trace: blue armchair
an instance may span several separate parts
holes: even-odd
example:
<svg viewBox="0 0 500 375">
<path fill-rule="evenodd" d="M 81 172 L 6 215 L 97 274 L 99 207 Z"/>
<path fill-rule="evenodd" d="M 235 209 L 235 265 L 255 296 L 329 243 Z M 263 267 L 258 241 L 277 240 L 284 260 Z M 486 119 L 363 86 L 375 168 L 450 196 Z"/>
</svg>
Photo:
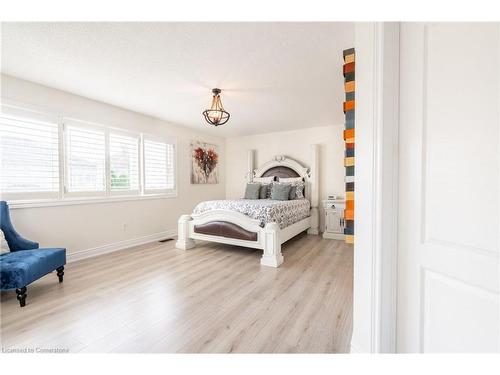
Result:
<svg viewBox="0 0 500 375">
<path fill-rule="evenodd" d="M 60 283 L 63 283 L 64 269 L 66 262 L 66 249 L 62 248 L 40 248 L 38 243 L 23 238 L 14 228 L 11 222 L 8 205 L 5 201 L 0 201 L 0 228 L 3 232 L 10 251 L 0 255 L 0 290 L 16 290 L 17 298 L 22 308 L 26 305 L 27 285 L 51 272 L 56 271 Z"/>
</svg>

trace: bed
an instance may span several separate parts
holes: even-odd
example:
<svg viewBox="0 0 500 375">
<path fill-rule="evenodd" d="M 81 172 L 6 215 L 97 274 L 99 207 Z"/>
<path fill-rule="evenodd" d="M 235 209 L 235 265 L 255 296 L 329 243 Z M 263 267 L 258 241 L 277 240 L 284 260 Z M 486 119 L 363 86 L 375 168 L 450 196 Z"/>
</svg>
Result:
<svg viewBox="0 0 500 375">
<path fill-rule="evenodd" d="M 265 227 L 266 224 L 274 222 L 278 225 L 281 230 L 310 216 L 310 202 L 306 199 L 299 199 L 282 201 L 267 199 L 237 199 L 235 200 L 222 200 L 204 201 L 197 205 L 192 213 L 196 215 L 212 210 L 229 210 L 239 212 L 253 219 L 259 220 L 261 227 Z"/>
<path fill-rule="evenodd" d="M 253 170 L 253 151 L 249 151 L 247 178 L 249 183 L 256 177 L 266 177 L 270 176 L 285 177 L 303 177 L 305 184 L 304 198 L 286 201 L 280 201 L 268 199 L 253 199 L 217 200 L 201 202 L 195 208 L 191 214 L 181 216 L 178 222 L 178 239 L 175 246 L 185 251 L 196 246 L 195 240 L 201 240 L 235 245 L 264 250 L 260 261 L 262 266 L 279 267 L 284 260 L 281 250 L 281 245 L 298 234 L 305 231 L 314 235 L 318 235 L 318 187 L 317 164 L 318 152 L 317 145 L 311 145 L 311 168 L 306 167 L 294 160 L 281 155 L 277 156 L 257 169 Z"/>
</svg>

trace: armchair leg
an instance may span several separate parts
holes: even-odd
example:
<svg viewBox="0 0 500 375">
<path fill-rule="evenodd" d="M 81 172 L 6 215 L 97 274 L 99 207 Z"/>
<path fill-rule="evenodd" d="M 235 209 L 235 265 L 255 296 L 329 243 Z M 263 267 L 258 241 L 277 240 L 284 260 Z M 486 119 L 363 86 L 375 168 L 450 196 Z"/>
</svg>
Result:
<svg viewBox="0 0 500 375">
<path fill-rule="evenodd" d="M 60 266 L 62 267 L 57 268 L 57 275 L 59 279 L 60 284 L 61 283 L 63 282 L 64 270 L 64 266 Z"/>
<path fill-rule="evenodd" d="M 23 288 L 17 288 L 16 290 L 17 298 L 20 304 L 20 307 L 24 307 L 26 303 L 26 299 L 27 293 L 26 295 L 27 288 L 25 287 L 21 287 Z"/>
</svg>

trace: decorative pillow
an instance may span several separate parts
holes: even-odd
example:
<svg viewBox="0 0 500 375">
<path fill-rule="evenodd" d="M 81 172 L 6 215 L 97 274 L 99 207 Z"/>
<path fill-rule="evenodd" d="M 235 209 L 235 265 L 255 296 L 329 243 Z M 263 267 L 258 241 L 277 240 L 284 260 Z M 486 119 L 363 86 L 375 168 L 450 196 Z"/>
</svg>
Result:
<svg viewBox="0 0 500 375">
<path fill-rule="evenodd" d="M 260 189 L 261 185 L 257 183 L 247 183 L 245 193 L 244 199 L 259 199 L 259 197 Z"/>
<path fill-rule="evenodd" d="M 287 185 L 291 186 L 289 197 L 290 200 L 296 199 L 300 199 L 304 198 L 304 193 L 305 183 L 302 181 L 285 182 L 279 181 L 281 182 L 274 182 L 273 185 Z"/>
<path fill-rule="evenodd" d="M 253 182 L 257 183 L 268 184 L 269 184 L 275 180 L 275 176 L 270 176 L 268 177 L 257 177 L 253 178 Z"/>
<path fill-rule="evenodd" d="M 9 247 L 7 242 L 5 239 L 4 234 L 2 230 L 0 230 L 0 253 L 10 252 L 9 251 Z"/>
<path fill-rule="evenodd" d="M 266 195 L 266 199 L 271 199 L 271 193 L 273 184 L 277 182 L 272 182 L 272 183 L 268 185 L 267 193 Z"/>
<path fill-rule="evenodd" d="M 276 200 L 288 200 L 290 192 L 291 186 L 290 184 L 273 184 L 271 188 L 271 199 Z"/>
<path fill-rule="evenodd" d="M 262 184 L 260 187 L 259 195 L 259 199 L 269 199 L 270 196 L 271 184 Z"/>
<path fill-rule="evenodd" d="M 303 178 L 301 177 L 285 178 L 281 178 L 280 176 L 279 181 L 280 182 L 285 182 L 289 183 L 298 182 L 303 182 Z"/>
<path fill-rule="evenodd" d="M 304 198 L 304 194 L 305 184 L 303 181 L 299 181 L 295 184 L 296 183 L 291 183 L 293 184 L 291 185 L 296 187 L 296 194 L 294 199 L 300 199 Z"/>
</svg>

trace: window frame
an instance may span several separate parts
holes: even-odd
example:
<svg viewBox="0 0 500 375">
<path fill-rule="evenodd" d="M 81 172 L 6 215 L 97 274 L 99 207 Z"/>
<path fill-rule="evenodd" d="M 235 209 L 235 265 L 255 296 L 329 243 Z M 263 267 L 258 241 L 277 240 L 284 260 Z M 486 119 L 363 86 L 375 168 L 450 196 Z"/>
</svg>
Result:
<svg viewBox="0 0 500 375">
<path fill-rule="evenodd" d="M 16 117 L 14 113 L 19 112 L 19 118 L 32 122 L 46 122 L 57 125 L 58 136 L 59 190 L 53 193 L 42 192 L 38 194 L 26 192 L 14 193 L 0 193 L 3 199 L 8 201 L 11 209 L 19 208 L 57 206 L 92 203 L 120 202 L 137 200 L 164 199 L 177 197 L 178 176 L 177 165 L 178 154 L 177 138 L 172 136 L 160 136 L 142 132 L 128 130 L 121 128 L 83 120 L 60 114 L 52 114 L 48 111 L 35 109 L 31 109 L 25 105 L 2 97 L 1 110 L 1 115 Z M 78 127 L 104 131 L 105 159 L 105 166 L 104 170 L 105 186 L 104 192 L 67 192 L 68 180 L 68 157 L 66 144 L 67 140 L 67 127 L 71 125 Z M 110 133 L 136 138 L 138 143 L 138 190 L 111 191 L 110 138 Z M 145 190 L 145 168 L 144 139 L 170 144 L 173 148 L 173 169 L 174 189 Z M 38 120 L 36 116 L 40 116 L 48 120 Z M 3 110 L 8 107 L 8 111 Z"/>
<path fill-rule="evenodd" d="M 108 155 L 108 139 L 106 129 L 104 126 L 100 126 L 92 123 L 87 122 L 66 117 L 62 118 L 63 134 L 62 140 L 63 144 L 63 154 L 62 156 L 64 160 L 64 180 L 63 199 L 67 197 L 74 197 L 78 198 L 85 197 L 106 197 L 108 188 L 108 167 L 107 163 Z M 68 162 L 69 154 L 67 149 L 68 143 L 68 127 L 72 127 L 98 131 L 102 131 L 104 136 L 104 174 L 103 178 L 104 184 L 104 189 L 101 191 L 85 191 L 69 192 L 69 167 Z"/>
<path fill-rule="evenodd" d="M 141 172 L 143 168 L 141 161 L 141 150 L 142 140 L 141 133 L 128 131 L 120 130 L 113 128 L 107 128 L 107 147 L 108 151 L 106 154 L 107 172 L 107 184 L 108 196 L 143 196 L 143 185 L 141 176 Z M 138 189 L 118 190 L 113 191 L 111 188 L 111 134 L 115 134 L 119 136 L 128 137 L 132 138 L 137 140 L 137 155 L 138 171 L 137 175 L 138 183 Z"/>
<path fill-rule="evenodd" d="M 142 175 L 142 179 L 143 195 L 168 195 L 177 196 L 177 139 L 174 137 L 162 137 L 151 135 L 152 134 L 143 133 L 141 136 L 141 143 Z M 174 183 L 172 189 L 151 189 L 147 190 L 145 182 L 146 181 L 145 170 L 145 149 L 144 145 L 146 140 L 154 142 L 159 142 L 172 145 L 173 149 L 173 175 Z"/>
<path fill-rule="evenodd" d="M 0 106 L 0 117 L 5 118 L 10 118 L 15 121 L 25 121 L 28 123 L 41 126 L 46 125 L 51 125 L 55 127 L 57 131 L 57 143 L 58 165 L 58 191 L 36 191 L 32 192 L 28 191 L 20 192 L 4 192 L 0 190 L 1 199 L 10 201 L 31 200 L 56 200 L 61 198 L 61 155 L 60 151 L 61 133 L 61 129 L 58 117 L 34 110 L 22 108 L 11 104 L 1 103 Z"/>
</svg>

